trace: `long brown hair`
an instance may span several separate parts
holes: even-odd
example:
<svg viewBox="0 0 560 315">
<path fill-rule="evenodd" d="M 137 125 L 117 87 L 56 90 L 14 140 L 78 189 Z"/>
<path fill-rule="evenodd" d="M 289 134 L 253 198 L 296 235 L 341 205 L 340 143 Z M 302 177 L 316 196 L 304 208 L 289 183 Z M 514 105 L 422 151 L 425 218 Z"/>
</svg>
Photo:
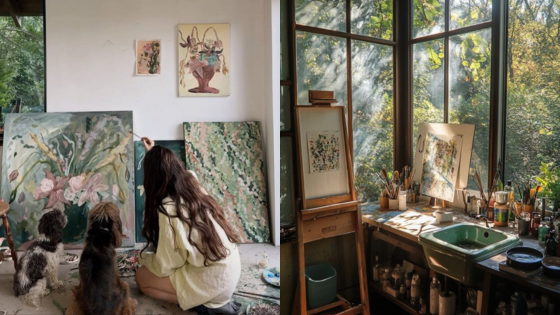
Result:
<svg viewBox="0 0 560 315">
<path fill-rule="evenodd" d="M 205 266 L 210 261 L 214 262 L 224 259 L 229 254 L 213 224 L 211 217 L 223 228 L 230 242 L 239 243 L 240 239 L 226 219 L 222 208 L 213 197 L 203 192 L 202 187 L 195 177 L 185 169 L 183 164 L 172 151 L 166 148 L 157 145 L 148 151 L 144 159 L 144 173 L 145 205 L 142 234 L 147 239 L 147 243 L 142 252 L 152 243 L 157 249 L 159 234 L 159 228 L 158 212 L 167 216 L 171 225 L 171 218 L 178 218 L 189 226 L 188 240 L 203 256 Z M 163 205 L 163 200 L 167 197 L 171 198 L 177 210 L 177 215 L 169 215 Z M 192 241 L 191 237 L 193 229 L 197 229 L 201 238 L 202 247 Z M 175 240 L 175 230 L 173 230 Z"/>
</svg>

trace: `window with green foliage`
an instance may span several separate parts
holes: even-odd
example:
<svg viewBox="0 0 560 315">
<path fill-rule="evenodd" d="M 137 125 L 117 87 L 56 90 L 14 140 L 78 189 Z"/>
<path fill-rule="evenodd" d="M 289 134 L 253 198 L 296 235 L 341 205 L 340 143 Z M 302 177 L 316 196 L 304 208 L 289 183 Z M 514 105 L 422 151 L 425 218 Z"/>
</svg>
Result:
<svg viewBox="0 0 560 315">
<path fill-rule="evenodd" d="M 413 76 L 412 80 L 413 94 L 414 139 L 416 139 L 418 124 L 423 122 L 475 124 L 475 136 L 470 166 L 479 170 L 484 184 L 488 182 L 490 97 L 491 65 L 492 1 L 482 0 L 413 0 Z M 469 182 L 469 188 L 475 188 L 474 183 Z M 450 12 L 446 12 L 447 6 Z"/>
<path fill-rule="evenodd" d="M 509 0 L 507 51 L 507 90 L 505 150 L 505 179 L 521 185 L 531 179 L 533 186 L 538 182 L 545 187 L 543 195 L 551 198 L 556 209 L 560 204 L 560 2 L 556 0 L 535 0 L 517 1 Z"/>
<path fill-rule="evenodd" d="M 355 185 L 360 201 L 375 201 L 381 192 L 373 174 L 384 168 L 393 169 L 393 111 L 394 107 L 393 86 L 394 65 L 393 60 L 395 42 L 393 20 L 394 5 L 393 0 L 295 0 L 296 38 L 296 62 L 297 98 L 299 106 L 308 104 L 308 90 L 332 90 L 339 105 L 345 105 L 353 152 Z M 348 1 L 351 8 L 347 13 Z"/>
<path fill-rule="evenodd" d="M 21 27 L 17 27 L 11 16 L 0 16 L 0 104 L 3 113 L 10 112 L 17 99 L 21 98 L 21 112 L 45 112 L 45 81 L 44 38 L 43 32 L 44 20 L 43 16 L 25 16 L 21 18 Z"/>
</svg>

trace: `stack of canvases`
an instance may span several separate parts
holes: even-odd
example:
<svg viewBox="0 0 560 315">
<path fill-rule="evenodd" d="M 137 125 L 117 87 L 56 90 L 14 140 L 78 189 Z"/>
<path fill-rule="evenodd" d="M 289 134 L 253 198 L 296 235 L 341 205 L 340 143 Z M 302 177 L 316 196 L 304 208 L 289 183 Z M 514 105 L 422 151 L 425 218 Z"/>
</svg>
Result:
<svg viewBox="0 0 560 315">
<path fill-rule="evenodd" d="M 142 161 L 144 154 L 143 148 L 136 144 L 135 163 L 132 156 L 134 151 L 132 135 L 132 111 L 114 112 L 44 113 L 10 114 L 6 117 L 3 159 L 2 198 L 10 204 L 9 220 L 16 248 L 24 250 L 38 234 L 38 223 L 44 209 L 59 203 L 64 206 L 68 222 L 63 232 L 63 242 L 66 248 L 80 248 L 84 242 L 89 210 L 100 201 L 112 201 L 120 207 L 123 226 L 123 246 L 134 246 L 135 241 L 143 241 L 139 234 L 142 224 L 143 204 L 143 186 Z M 205 188 L 223 207 L 229 220 L 245 242 L 270 242 L 270 236 L 266 197 L 266 186 L 261 146 L 260 125 L 256 122 L 231 122 L 227 123 L 184 123 L 184 141 L 160 142 L 165 146 L 171 147 L 186 163 L 187 169 L 194 171 Z M 132 197 L 131 191 L 136 191 L 136 198 Z"/>
</svg>

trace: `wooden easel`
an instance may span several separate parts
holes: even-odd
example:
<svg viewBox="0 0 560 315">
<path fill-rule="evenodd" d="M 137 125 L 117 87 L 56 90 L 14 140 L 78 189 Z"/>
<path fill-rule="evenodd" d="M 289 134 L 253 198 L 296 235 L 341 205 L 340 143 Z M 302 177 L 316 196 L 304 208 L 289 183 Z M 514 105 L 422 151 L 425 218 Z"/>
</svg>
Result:
<svg viewBox="0 0 560 315">
<path fill-rule="evenodd" d="M 298 284 L 292 310 L 292 315 L 311 315 L 335 308 L 340 307 L 345 310 L 337 314 L 349 315 L 360 314 L 369 315 L 369 298 L 368 294 L 364 242 L 360 203 L 356 199 L 353 181 L 353 170 L 351 157 L 348 144 L 348 139 L 343 106 L 322 106 L 296 106 L 297 139 L 300 163 L 302 198 L 301 208 L 296 214 L 298 254 Z M 336 195 L 311 199 L 306 198 L 304 172 L 309 172 L 306 165 L 302 161 L 302 155 L 308 151 L 302 152 L 302 131 L 300 123 L 300 110 L 310 110 L 339 111 L 343 128 L 344 151 L 347 166 L 345 171 L 348 175 L 348 185 L 346 192 Z M 318 240 L 342 235 L 354 232 L 355 236 L 358 268 L 360 287 L 360 304 L 354 306 L 337 293 L 337 301 L 312 310 L 307 310 L 307 297 L 305 271 L 305 244 Z"/>
</svg>

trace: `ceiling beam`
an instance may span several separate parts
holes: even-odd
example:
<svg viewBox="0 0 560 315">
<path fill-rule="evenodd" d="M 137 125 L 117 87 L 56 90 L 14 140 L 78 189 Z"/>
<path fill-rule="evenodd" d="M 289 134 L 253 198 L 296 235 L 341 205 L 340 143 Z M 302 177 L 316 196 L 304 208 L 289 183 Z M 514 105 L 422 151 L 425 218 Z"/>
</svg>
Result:
<svg viewBox="0 0 560 315">
<path fill-rule="evenodd" d="M 21 27 L 21 19 L 20 12 L 21 12 L 19 4 L 16 0 L 4 0 L 4 2 L 14 22 L 17 27 Z"/>
</svg>

